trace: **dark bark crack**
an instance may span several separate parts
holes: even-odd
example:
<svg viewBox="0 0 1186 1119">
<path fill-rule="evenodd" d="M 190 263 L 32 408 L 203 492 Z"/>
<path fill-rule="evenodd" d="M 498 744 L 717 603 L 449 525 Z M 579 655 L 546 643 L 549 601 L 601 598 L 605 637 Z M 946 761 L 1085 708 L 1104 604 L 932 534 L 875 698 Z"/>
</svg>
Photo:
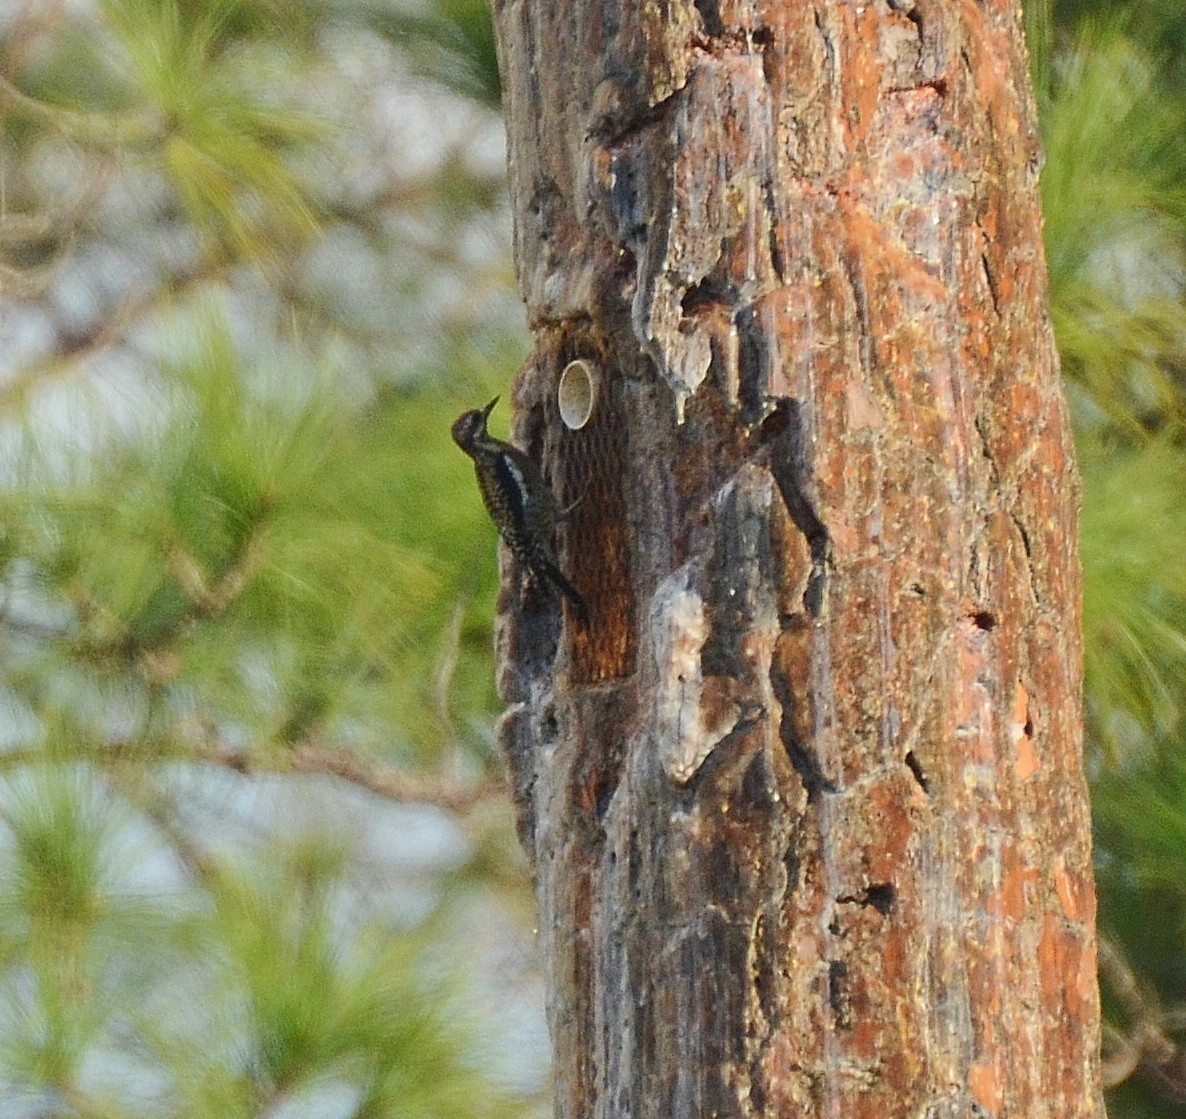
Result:
<svg viewBox="0 0 1186 1119">
<path fill-rule="evenodd" d="M 808 473 L 802 428 L 801 410 L 797 401 L 785 397 L 777 402 L 775 412 L 764 425 L 764 432 L 777 432 L 770 446 L 770 470 L 791 520 L 807 541 L 813 565 L 803 596 L 803 605 L 809 616 L 818 617 L 822 610 L 831 550 L 829 533 L 806 492 Z"/>
<path fill-rule="evenodd" d="M 865 888 L 860 894 L 840 896 L 836 899 L 838 903 L 855 905 L 872 908 L 884 917 L 892 911 L 896 898 L 896 891 L 892 883 L 874 883 Z"/>
<path fill-rule="evenodd" d="M 681 300 L 681 311 L 684 317 L 689 318 L 695 317 L 720 306 L 732 307 L 733 302 L 728 293 L 721 285 L 717 277 L 710 274 L 687 288 Z"/>
<path fill-rule="evenodd" d="M 823 43 L 826 56 L 829 77 L 835 84 L 837 77 L 837 59 L 836 46 L 831 33 L 824 24 L 820 11 L 818 9 L 813 13 L 815 25 Z"/>
<path fill-rule="evenodd" d="M 766 374 L 770 363 L 769 340 L 752 307 L 747 306 L 738 309 L 734 316 L 734 322 L 737 332 L 738 395 L 744 421 L 751 425 L 760 421 L 767 407 L 766 386 L 767 381 Z"/>
<path fill-rule="evenodd" d="M 725 27 L 721 16 L 719 0 L 694 0 L 694 5 L 701 18 L 702 24 L 705 34 L 711 38 L 717 38 L 723 36 L 725 32 Z"/>
<path fill-rule="evenodd" d="M 987 419 L 983 413 L 977 412 L 974 418 L 974 428 L 979 441 L 982 456 L 988 463 L 992 488 L 999 491 L 1002 487 L 1002 479 L 999 467 L 993 451 Z"/>
<path fill-rule="evenodd" d="M 848 965 L 842 961 L 834 960 L 829 962 L 828 977 L 828 998 L 836 1028 L 846 1030 L 851 1028 L 851 1012 L 849 1004 L 848 983 Z"/>
<path fill-rule="evenodd" d="M 836 793 L 838 788 L 826 777 L 816 753 L 809 748 L 808 742 L 800 740 L 795 728 L 795 713 L 801 700 L 796 694 L 790 680 L 782 673 L 772 671 L 770 679 L 773 692 L 782 708 L 779 735 L 791 764 L 803 784 L 809 803 L 817 799 L 821 793 Z"/>
<path fill-rule="evenodd" d="M 785 261 L 779 238 L 781 224 L 777 210 L 776 196 L 773 181 L 767 178 L 762 185 L 762 196 L 764 207 L 768 216 L 768 251 L 772 270 L 780 283 L 785 283 Z"/>
<path fill-rule="evenodd" d="M 1019 537 L 1026 560 L 1025 565 L 1027 576 L 1027 583 L 1032 600 L 1036 606 L 1041 607 L 1043 603 L 1043 598 L 1034 565 L 1034 559 L 1031 538 L 1022 520 L 1015 511 L 1010 511 L 1010 518 Z"/>
<path fill-rule="evenodd" d="M 941 99 L 946 98 L 948 91 L 948 82 L 944 77 L 924 79 L 904 85 L 894 85 L 885 90 L 888 95 L 902 94 L 916 92 L 920 90 L 930 89 Z"/>
<path fill-rule="evenodd" d="M 868 295 L 860 268 L 860 259 L 853 252 L 842 252 L 839 257 L 843 273 L 852 293 L 859 331 L 859 350 L 862 369 L 867 376 L 872 374 L 876 361 L 876 353 L 868 300 Z"/>
<path fill-rule="evenodd" d="M 922 766 L 917 757 L 913 751 L 908 751 L 905 756 L 904 761 L 907 767 L 910 771 L 916 783 L 923 792 L 929 795 L 930 791 L 930 783 Z"/>
<path fill-rule="evenodd" d="M 1001 309 L 1000 294 L 996 276 L 987 251 L 981 254 L 981 263 L 996 318 L 1001 318 Z"/>
</svg>

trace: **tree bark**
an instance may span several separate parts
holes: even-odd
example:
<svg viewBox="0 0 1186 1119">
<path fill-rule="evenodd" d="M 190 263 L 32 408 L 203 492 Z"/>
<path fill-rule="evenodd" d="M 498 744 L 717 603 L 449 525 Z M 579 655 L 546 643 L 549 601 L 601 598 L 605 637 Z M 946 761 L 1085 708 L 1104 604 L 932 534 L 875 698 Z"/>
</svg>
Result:
<svg viewBox="0 0 1186 1119">
<path fill-rule="evenodd" d="M 560 530 L 560 562 L 590 605 L 585 627 L 551 594 L 508 566 L 499 616 L 501 740 L 511 766 L 522 838 L 533 858 L 560 1117 L 771 1116 L 1066 1119 L 1102 1115 L 1089 818 L 1081 755 L 1079 595 L 1073 455 L 1049 319 L 1037 189 L 1040 156 L 1015 0 L 495 0 L 506 102 L 516 258 L 535 346 L 514 387 L 515 439 L 543 464 L 563 506 L 580 499 Z M 600 392 L 588 425 L 569 431 L 555 407 L 559 375 L 577 357 L 601 371 Z"/>
</svg>

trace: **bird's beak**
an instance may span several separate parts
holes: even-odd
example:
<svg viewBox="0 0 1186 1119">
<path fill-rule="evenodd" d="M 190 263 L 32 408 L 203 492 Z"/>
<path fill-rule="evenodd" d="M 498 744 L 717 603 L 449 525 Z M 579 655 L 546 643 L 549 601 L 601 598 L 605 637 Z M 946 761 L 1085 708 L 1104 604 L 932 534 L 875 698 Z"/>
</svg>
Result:
<svg viewBox="0 0 1186 1119">
<path fill-rule="evenodd" d="M 500 399 L 500 396 L 496 396 L 482 409 L 482 413 L 483 420 L 487 420 L 491 412 Z"/>
</svg>

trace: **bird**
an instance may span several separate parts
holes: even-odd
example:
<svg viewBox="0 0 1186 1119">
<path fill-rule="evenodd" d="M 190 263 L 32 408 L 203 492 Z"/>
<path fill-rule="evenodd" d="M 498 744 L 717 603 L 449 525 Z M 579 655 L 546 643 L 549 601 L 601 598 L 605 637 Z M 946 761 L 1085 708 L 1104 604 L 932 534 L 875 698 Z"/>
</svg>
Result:
<svg viewBox="0 0 1186 1119">
<path fill-rule="evenodd" d="M 551 544 L 557 522 L 561 519 L 554 496 L 537 465 L 521 449 L 490 435 L 487 429 L 488 417 L 501 397 L 497 396 L 483 408 L 464 412 L 452 425 L 452 438 L 459 448 L 473 460 L 478 485 L 485 506 L 500 534 L 518 561 L 540 581 L 551 585 L 568 599 L 582 624 L 587 624 L 588 612 L 584 599 L 560 568 Z"/>
</svg>

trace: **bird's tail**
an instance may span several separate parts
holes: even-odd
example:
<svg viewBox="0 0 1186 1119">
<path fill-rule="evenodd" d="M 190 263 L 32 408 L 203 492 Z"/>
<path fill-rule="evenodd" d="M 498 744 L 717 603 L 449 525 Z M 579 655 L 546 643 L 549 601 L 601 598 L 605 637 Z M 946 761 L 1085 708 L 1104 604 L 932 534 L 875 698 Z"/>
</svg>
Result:
<svg viewBox="0 0 1186 1119">
<path fill-rule="evenodd" d="M 588 626 L 589 616 L 587 606 L 582 596 L 557 566 L 549 561 L 544 561 L 541 565 L 543 572 L 547 578 L 570 602 L 576 616 L 583 626 Z"/>
</svg>

